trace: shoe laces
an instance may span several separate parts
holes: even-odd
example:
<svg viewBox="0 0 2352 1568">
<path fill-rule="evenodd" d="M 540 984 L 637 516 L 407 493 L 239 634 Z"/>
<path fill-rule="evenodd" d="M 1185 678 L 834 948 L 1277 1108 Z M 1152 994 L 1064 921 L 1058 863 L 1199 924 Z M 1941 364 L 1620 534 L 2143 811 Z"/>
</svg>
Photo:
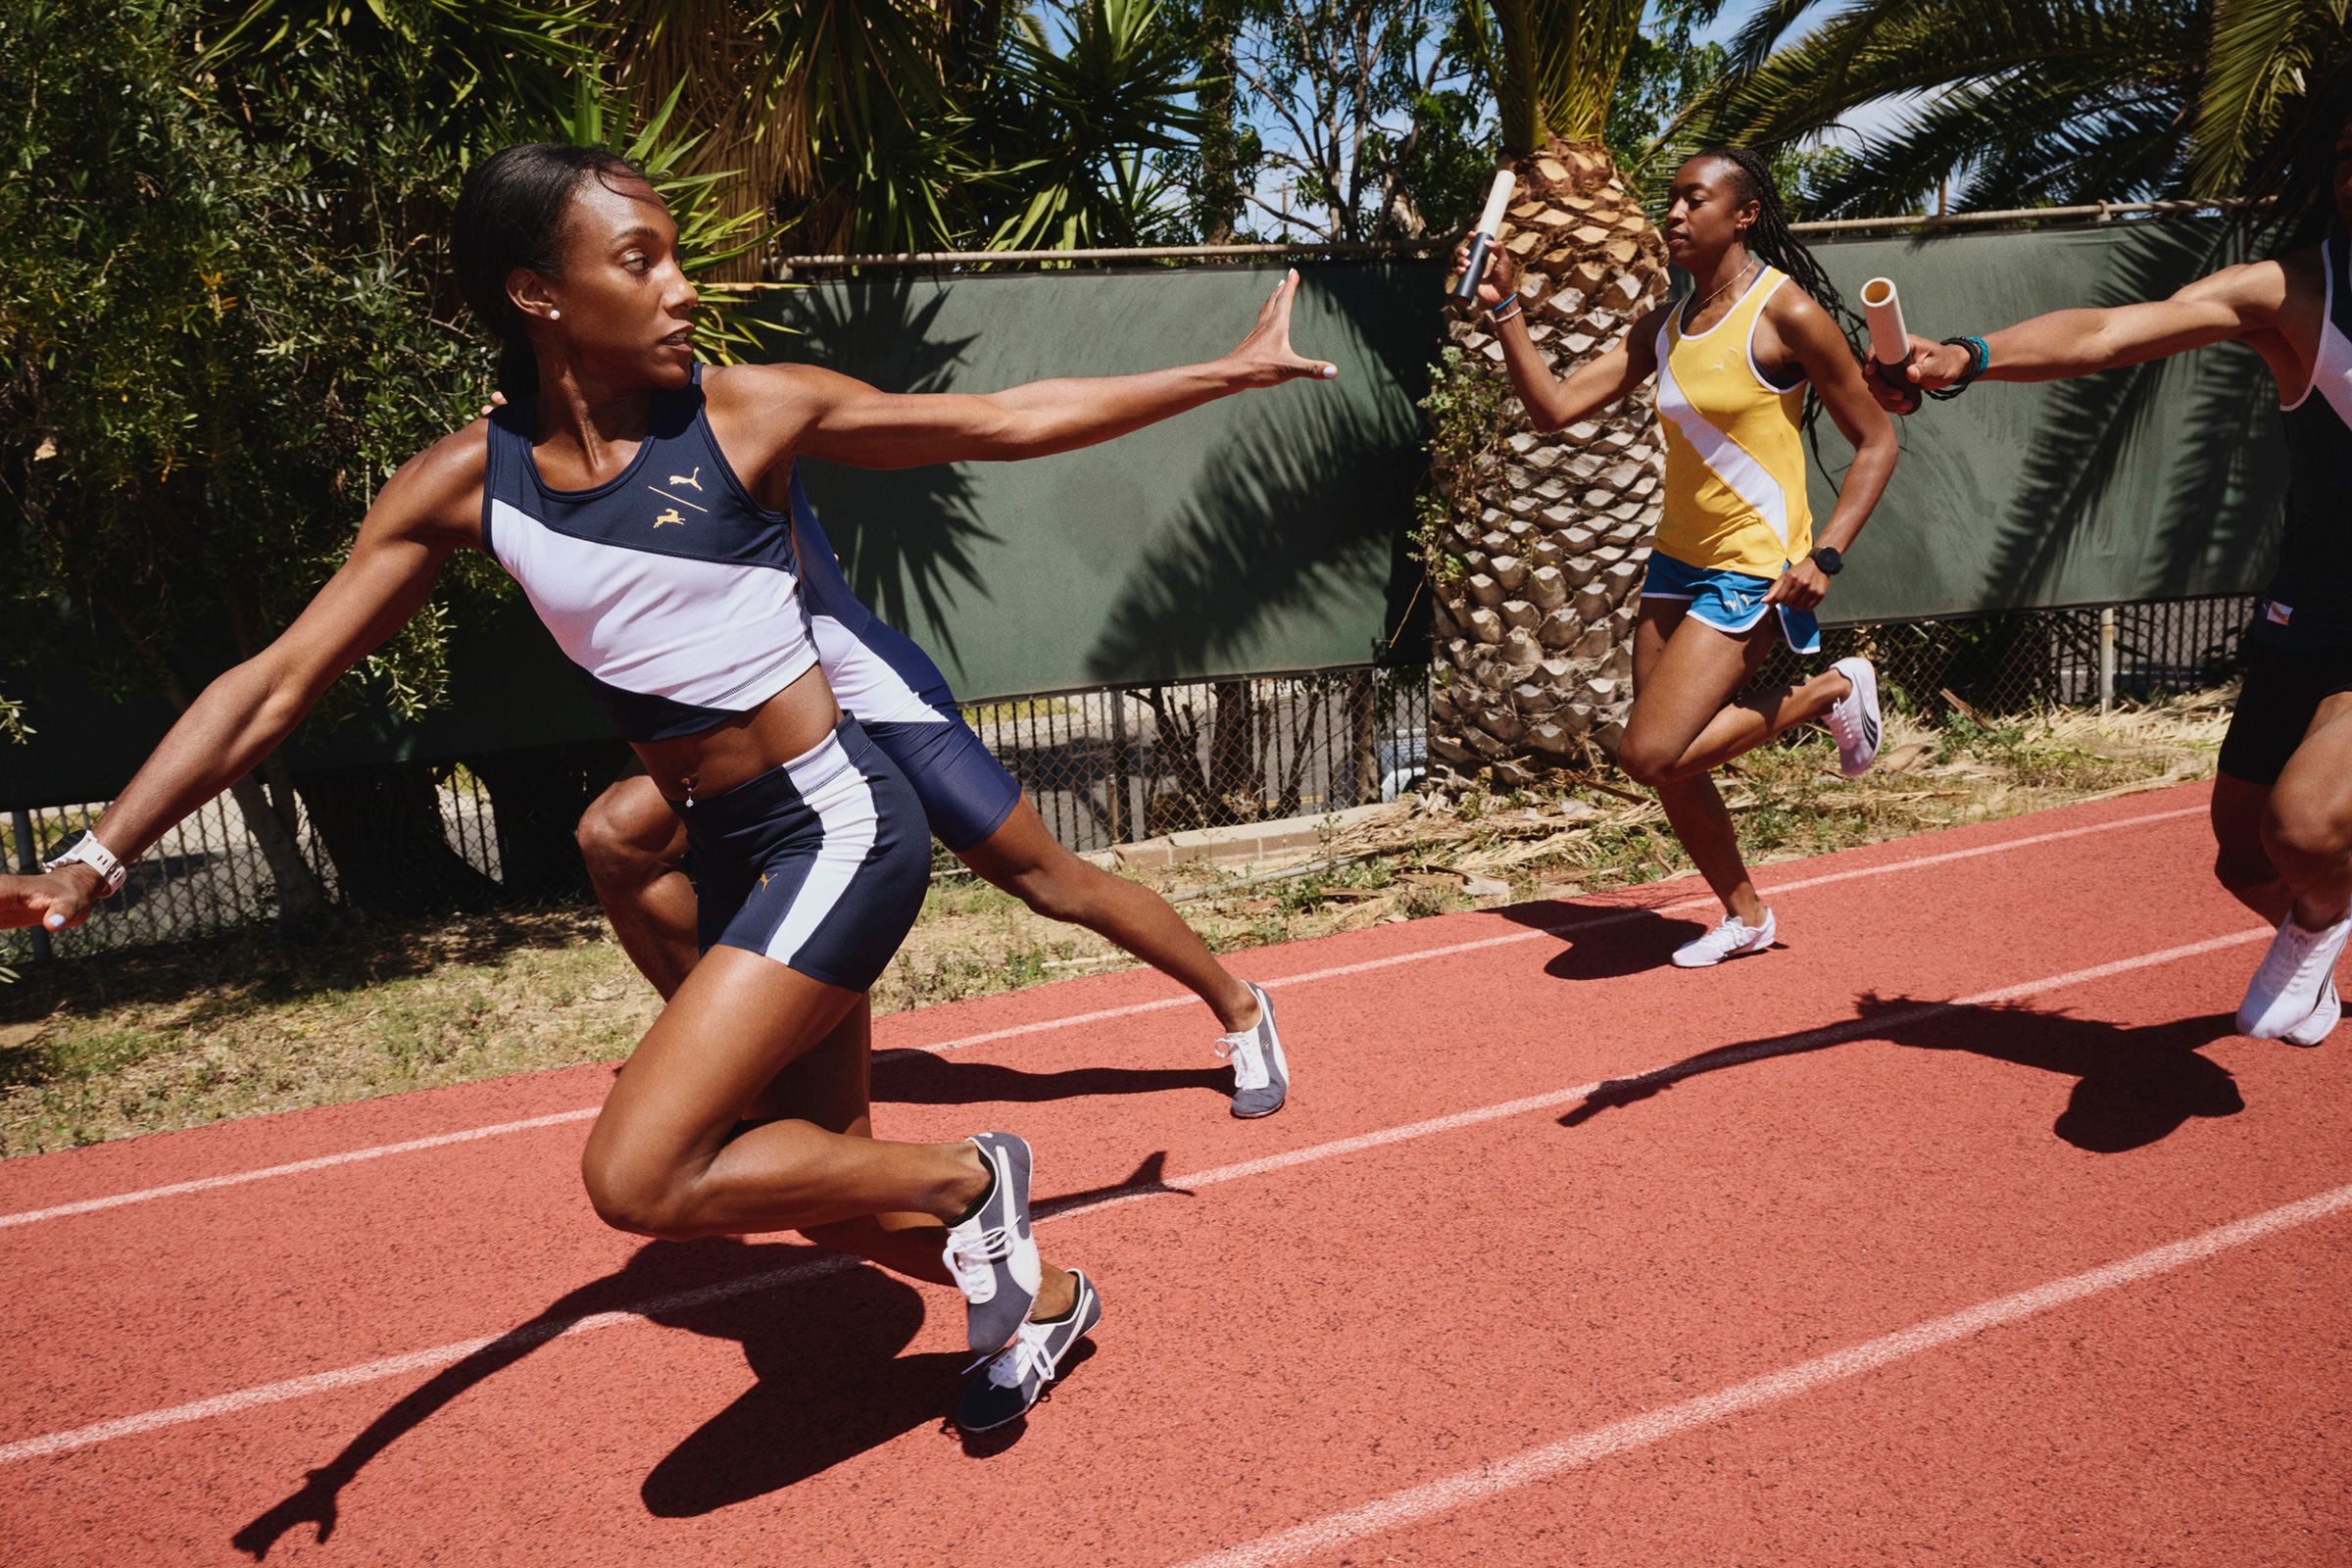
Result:
<svg viewBox="0 0 2352 1568">
<path fill-rule="evenodd" d="M 986 1363 L 990 1381 L 998 1387 L 1010 1389 L 1020 1387 L 1027 1378 L 1034 1376 L 1042 1386 L 1053 1381 L 1055 1374 L 1054 1359 L 1050 1348 L 1050 1327 L 1033 1321 L 1023 1321 L 1011 1345 L 971 1364 L 966 1373 Z"/>
<path fill-rule="evenodd" d="M 981 1291 L 994 1286 L 994 1263 L 1008 1256 L 1013 1246 L 1007 1228 L 1000 1226 L 971 1231 L 951 1228 L 942 1255 L 944 1263 L 967 1298 L 977 1299 Z"/>
<path fill-rule="evenodd" d="M 1220 1058 L 1234 1059 L 1237 1091 L 1263 1088 L 1270 1084 L 1270 1073 L 1257 1028 L 1222 1036 L 1213 1049 Z"/>
<path fill-rule="evenodd" d="M 1840 747 L 1852 747 L 1860 737 L 1858 687 L 1856 692 L 1834 703 L 1824 720 Z"/>
<path fill-rule="evenodd" d="M 1748 926 L 1736 915 L 1728 915 L 1701 940 L 1728 950 L 1747 940 L 1759 927 Z"/>
<path fill-rule="evenodd" d="M 2273 990 L 2279 990 L 2291 985 L 2320 948 L 2322 933 L 2307 932 L 2290 916 L 2280 932 L 2280 940 L 2275 940 L 2258 973 L 2257 984 Z"/>
</svg>

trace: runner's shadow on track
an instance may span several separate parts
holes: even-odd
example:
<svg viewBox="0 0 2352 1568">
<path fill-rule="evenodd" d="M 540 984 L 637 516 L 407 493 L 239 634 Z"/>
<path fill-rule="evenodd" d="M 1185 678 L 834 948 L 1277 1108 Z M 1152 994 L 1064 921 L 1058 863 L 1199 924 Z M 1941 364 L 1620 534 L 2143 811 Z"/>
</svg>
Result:
<svg viewBox="0 0 2352 1568">
<path fill-rule="evenodd" d="M 910 1051 L 875 1052 L 872 1097 L 875 1101 L 910 1104 L 1034 1103 L 1046 1102 L 1200 1089 L 1225 1100 L 1233 1091 L 1231 1065 L 1179 1069 L 1134 1069 L 1092 1067 L 1041 1073 L 1026 1072 L 997 1063 L 956 1060 L 931 1052 Z"/>
<path fill-rule="evenodd" d="M 1548 901 L 1500 908 L 1495 911 L 1520 924 L 1553 935 L 1567 945 L 1544 964 L 1544 973 L 1559 980 L 1589 981 L 1615 979 L 1669 966 L 1673 951 L 1705 932 L 1707 926 L 1688 918 L 1611 905 L 1596 906 Z M 1590 930 L 1576 929 L 1580 922 L 1592 921 Z"/>
<path fill-rule="evenodd" d="M 2191 1118 L 2234 1115 L 2245 1107 L 2230 1072 L 2200 1054 L 2202 1046 L 2235 1034 L 2233 1018 L 2227 1013 L 2133 1028 L 2008 1004 L 1951 1006 L 1927 1000 L 1867 994 L 1859 1002 L 1855 1021 L 1722 1047 L 1653 1072 L 1604 1083 L 1558 1120 L 1563 1126 L 1576 1127 L 1602 1113 L 1652 1098 L 1686 1079 L 1774 1057 L 1807 1054 L 1857 1041 L 1886 1041 L 1911 1049 L 1966 1052 L 2077 1079 L 2068 1103 L 2052 1127 L 2057 1137 L 2090 1152 L 2121 1152 L 2160 1142 Z"/>
<path fill-rule="evenodd" d="M 307 1525 L 322 1544 L 339 1527 L 340 1493 L 386 1447 L 431 1421 L 449 1404 L 594 1314 L 624 1311 L 667 1327 L 741 1343 L 759 1384 L 688 1436 L 649 1474 L 640 1491 L 648 1510 L 664 1517 L 692 1516 L 791 1486 L 916 1428 L 945 1419 L 959 1393 L 968 1356 L 951 1353 L 900 1354 L 925 1319 L 922 1294 L 899 1278 L 815 1246 L 717 1238 L 689 1243 L 651 1243 L 639 1249 L 621 1269 L 558 1298 L 537 1315 L 446 1367 L 383 1411 L 326 1464 L 308 1472 L 302 1486 L 233 1535 L 234 1547 L 262 1561 L 286 1534 Z M 1103 1192 L 1124 1192 L 1157 1171 L 1149 1159 L 1128 1182 Z M 995 1437 L 994 1452 L 1017 1440 L 1019 1423 Z M 1070 1207 L 1100 1195 L 1074 1194 L 1057 1200 Z M 616 1354 L 640 1360 L 648 1353 L 641 1344 Z"/>
</svg>

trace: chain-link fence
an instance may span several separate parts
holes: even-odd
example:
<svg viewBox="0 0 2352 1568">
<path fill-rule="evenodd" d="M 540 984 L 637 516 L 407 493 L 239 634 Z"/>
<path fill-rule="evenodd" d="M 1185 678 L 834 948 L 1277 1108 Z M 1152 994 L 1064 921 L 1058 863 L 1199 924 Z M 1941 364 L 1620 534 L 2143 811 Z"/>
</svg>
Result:
<svg viewBox="0 0 2352 1568">
<path fill-rule="evenodd" d="M 1397 797 L 1424 774 L 1429 702 L 1428 666 L 1361 666 L 1186 682 L 1090 688 L 965 705 L 965 717 L 1028 791 L 1055 837 L 1081 852 L 1202 826 L 1322 812 Z M 291 793 L 267 800 L 326 900 L 364 915 L 401 916 L 581 901 L 591 896 L 571 834 L 581 808 L 622 769 L 627 754 L 616 742 L 502 753 L 462 762 L 398 764 L 301 777 Z M 2257 601 L 2243 597 L 1999 614 L 1957 620 L 1827 630 L 1822 655 L 1800 660 L 1781 648 L 1763 666 L 1765 682 L 1800 677 L 1828 660 L 1862 651 L 1877 662 L 1890 702 L 1931 715 L 1957 702 L 1985 716 L 2206 689 L 2230 679 Z M 133 867 L 124 888 L 74 932 L 6 932 L 0 963 L 199 936 L 273 917 L 278 901 L 266 855 L 237 803 L 224 794 L 182 822 Z M 99 804 L 9 812 L 1 841 L 9 865 L 24 869 L 61 851 L 105 808 Z"/>
<path fill-rule="evenodd" d="M 2240 643 L 2260 601 L 2249 595 L 2106 607 L 2007 612 L 1964 619 L 1824 629 L 1822 655 L 1803 660 L 1780 647 L 1759 673 L 1765 684 L 1798 678 L 1827 662 L 1860 652 L 1874 660 L 1886 700 L 1917 713 L 1935 713 L 1956 699 L 1981 714 L 2014 715 L 2052 707 L 2097 706 L 2119 700 L 2143 701 L 2222 685 L 2236 673 Z"/>
</svg>

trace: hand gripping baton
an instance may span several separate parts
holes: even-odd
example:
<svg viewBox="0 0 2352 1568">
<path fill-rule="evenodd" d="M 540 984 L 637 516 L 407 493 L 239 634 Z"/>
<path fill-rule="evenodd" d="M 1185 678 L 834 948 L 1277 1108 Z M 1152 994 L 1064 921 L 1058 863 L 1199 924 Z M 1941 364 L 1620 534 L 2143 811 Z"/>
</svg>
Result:
<svg viewBox="0 0 2352 1568">
<path fill-rule="evenodd" d="M 1466 303 L 1472 301 L 1485 272 L 1488 254 L 1497 234 L 1506 208 L 1515 189 L 1515 174 L 1507 169 L 1497 172 L 1482 216 L 1471 239 L 1466 268 L 1451 291 L 1452 298 Z"/>
<path fill-rule="evenodd" d="M 1888 277 L 1876 277 L 1865 283 L 1861 295 L 1871 342 L 1872 372 L 1884 386 L 1904 396 L 1904 405 L 1899 412 L 1909 415 L 1921 406 L 1920 388 L 1903 374 L 1914 360 L 1895 283 Z"/>
</svg>

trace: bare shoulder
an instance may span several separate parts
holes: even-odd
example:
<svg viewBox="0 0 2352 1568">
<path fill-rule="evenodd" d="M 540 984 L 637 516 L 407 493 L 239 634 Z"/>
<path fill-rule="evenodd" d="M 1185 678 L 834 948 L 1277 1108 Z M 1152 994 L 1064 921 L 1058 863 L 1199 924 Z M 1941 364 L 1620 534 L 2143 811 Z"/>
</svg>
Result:
<svg viewBox="0 0 2352 1568">
<path fill-rule="evenodd" d="M 707 405 L 716 413 L 771 418 L 794 408 L 814 408 L 838 394 L 840 388 L 858 385 L 848 377 L 811 366 L 793 364 L 740 365 L 706 367 L 702 379 Z"/>
<path fill-rule="evenodd" d="M 1786 333 L 1815 336 L 1825 332 L 1843 337 L 1835 318 L 1805 289 L 1790 279 L 1776 289 L 1765 305 L 1763 315 L 1774 326 Z"/>
<path fill-rule="evenodd" d="M 439 538 L 446 542 L 472 543 L 478 536 L 481 497 L 488 469 L 488 418 L 480 418 L 439 439 L 404 464 L 384 485 L 369 510 L 368 527 L 394 533 Z"/>
<path fill-rule="evenodd" d="M 1626 345 L 1631 352 L 1648 358 L 1654 357 L 1658 336 L 1679 306 L 1677 299 L 1669 297 L 1650 309 L 1636 320 L 1628 334 Z"/>
</svg>

